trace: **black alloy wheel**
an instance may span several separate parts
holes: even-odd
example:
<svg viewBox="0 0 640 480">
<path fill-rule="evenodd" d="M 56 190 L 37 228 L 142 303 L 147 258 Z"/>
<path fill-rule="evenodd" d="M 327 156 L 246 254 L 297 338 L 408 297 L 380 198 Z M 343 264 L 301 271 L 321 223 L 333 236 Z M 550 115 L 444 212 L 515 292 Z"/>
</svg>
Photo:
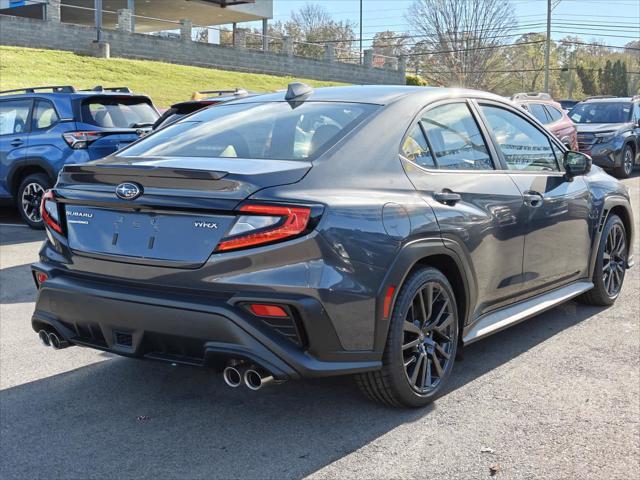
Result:
<svg viewBox="0 0 640 480">
<path fill-rule="evenodd" d="M 602 261 L 602 268 L 603 274 L 602 278 L 607 294 L 611 297 L 616 297 L 621 290 L 625 272 L 626 264 L 626 238 L 622 225 L 618 224 L 614 224 L 608 234 L 605 245 Z"/>
<path fill-rule="evenodd" d="M 451 357 L 454 350 L 453 335 L 455 317 L 452 308 L 451 300 L 443 288 L 437 282 L 428 282 L 416 293 L 405 318 L 403 328 L 404 332 L 403 361 L 406 375 L 411 387 L 420 394 L 424 394 L 434 390 L 439 385 L 450 362 L 454 361 Z"/>
<path fill-rule="evenodd" d="M 625 226 L 620 217 L 615 214 L 610 214 L 606 222 L 601 235 L 596 258 L 592 280 L 594 287 L 578 298 L 581 302 L 592 305 L 605 306 L 612 305 L 618 297 L 622 288 L 627 267 L 628 251 L 626 231 Z"/>
<path fill-rule="evenodd" d="M 440 271 L 432 267 L 420 267 L 409 274 L 396 297 L 389 323 L 387 338 L 380 370 L 363 373 L 356 377 L 358 385 L 365 395 L 373 400 L 397 407 L 422 407 L 433 401 L 443 393 L 448 379 L 452 371 L 458 345 L 459 325 L 457 307 L 453 290 L 446 276 Z"/>
</svg>

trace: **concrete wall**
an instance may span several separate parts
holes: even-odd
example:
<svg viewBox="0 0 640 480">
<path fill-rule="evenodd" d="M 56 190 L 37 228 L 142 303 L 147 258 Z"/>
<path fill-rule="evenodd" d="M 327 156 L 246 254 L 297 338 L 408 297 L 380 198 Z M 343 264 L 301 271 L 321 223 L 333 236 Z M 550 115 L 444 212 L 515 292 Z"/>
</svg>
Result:
<svg viewBox="0 0 640 480">
<path fill-rule="evenodd" d="M 361 84 L 405 84 L 404 71 L 378 68 L 317 60 L 266 52 L 172 39 L 149 35 L 112 30 L 103 30 L 103 41 L 110 43 L 111 56 L 127 58 L 157 60 L 171 63 L 219 68 L 227 70 L 278 75 L 288 75 L 322 80 Z M 92 43 L 95 39 L 95 29 L 83 26 L 0 15 L 0 45 L 6 45 L 63 50 L 86 54 L 92 54 Z"/>
</svg>

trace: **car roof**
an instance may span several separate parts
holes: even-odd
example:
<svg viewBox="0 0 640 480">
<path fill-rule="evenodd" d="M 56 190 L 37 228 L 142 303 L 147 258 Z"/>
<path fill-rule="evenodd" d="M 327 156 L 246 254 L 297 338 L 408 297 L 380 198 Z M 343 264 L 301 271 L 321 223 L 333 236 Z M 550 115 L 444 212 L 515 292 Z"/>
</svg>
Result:
<svg viewBox="0 0 640 480">
<path fill-rule="evenodd" d="M 451 88 L 393 85 L 356 85 L 352 86 L 343 86 L 314 88 L 309 94 L 300 97 L 300 101 L 312 101 L 358 103 L 367 103 L 385 105 L 410 96 L 423 97 L 437 97 L 472 96 L 482 98 L 495 99 L 505 101 L 502 97 L 485 92 L 471 90 Z M 259 98 L 253 97 L 246 97 L 228 102 L 227 104 L 249 103 L 285 101 L 286 90 L 274 93 L 260 95 Z M 297 101 L 297 97 L 291 101 Z"/>
<path fill-rule="evenodd" d="M 631 102 L 639 100 L 635 97 L 602 97 L 600 98 L 588 98 L 584 100 L 584 102 L 595 103 L 603 103 L 614 102 L 618 103 L 623 102 Z"/>
</svg>

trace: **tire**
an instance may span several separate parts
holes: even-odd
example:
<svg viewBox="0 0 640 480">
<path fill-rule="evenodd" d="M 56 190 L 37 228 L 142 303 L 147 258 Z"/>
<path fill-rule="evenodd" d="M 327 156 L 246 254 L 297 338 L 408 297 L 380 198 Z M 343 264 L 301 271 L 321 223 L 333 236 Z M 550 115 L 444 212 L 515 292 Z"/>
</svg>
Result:
<svg viewBox="0 0 640 480">
<path fill-rule="evenodd" d="M 614 175 L 618 178 L 623 178 L 621 179 L 629 178 L 633 170 L 635 163 L 635 156 L 631 145 L 627 144 L 623 149 L 621 157 L 621 165 L 614 168 Z"/>
<path fill-rule="evenodd" d="M 613 304 L 618 297 L 624 281 L 628 250 L 625 226 L 621 219 L 613 213 L 607 220 L 601 236 L 597 254 L 593 277 L 594 288 L 580 296 L 578 300 L 582 303 L 599 306 L 608 306 Z M 618 240 L 609 239 L 614 236 L 620 239 L 620 246 L 613 255 L 609 250 L 616 247 Z M 609 288 L 619 278 L 619 286 L 614 289 Z"/>
<path fill-rule="evenodd" d="M 381 370 L 359 374 L 355 377 L 358 385 L 365 395 L 371 399 L 395 407 L 423 407 L 439 397 L 444 390 L 455 360 L 458 341 L 459 322 L 454 293 L 448 280 L 439 270 L 429 267 L 424 267 L 415 271 L 407 278 L 398 295 L 392 312 Z M 412 318 L 424 328 L 418 328 L 416 324 L 404 320 Z M 424 315 L 420 302 L 419 291 L 425 306 Z"/>
<path fill-rule="evenodd" d="M 40 203 L 43 193 L 52 186 L 48 175 L 41 173 L 29 175 L 22 180 L 16 194 L 16 205 L 19 213 L 23 221 L 32 228 L 37 229 L 43 229 L 44 225 L 40 213 Z"/>
</svg>

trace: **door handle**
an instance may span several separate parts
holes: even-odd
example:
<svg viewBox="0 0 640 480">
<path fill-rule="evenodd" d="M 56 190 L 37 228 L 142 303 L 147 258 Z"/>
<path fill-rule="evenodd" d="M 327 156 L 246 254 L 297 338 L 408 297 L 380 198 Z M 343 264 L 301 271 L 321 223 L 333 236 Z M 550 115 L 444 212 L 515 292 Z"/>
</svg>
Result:
<svg viewBox="0 0 640 480">
<path fill-rule="evenodd" d="M 445 188 L 442 192 L 438 192 L 433 194 L 433 198 L 437 201 L 444 204 L 448 205 L 452 205 L 456 203 L 462 199 L 461 195 Z"/>
<path fill-rule="evenodd" d="M 17 147 L 23 144 L 24 143 L 23 141 L 19 139 L 16 139 L 10 142 L 11 146 Z"/>
<path fill-rule="evenodd" d="M 543 195 L 538 192 L 532 191 L 528 191 L 523 194 L 524 200 L 524 204 L 529 207 L 536 208 L 540 207 L 544 203 L 544 199 Z"/>
</svg>

